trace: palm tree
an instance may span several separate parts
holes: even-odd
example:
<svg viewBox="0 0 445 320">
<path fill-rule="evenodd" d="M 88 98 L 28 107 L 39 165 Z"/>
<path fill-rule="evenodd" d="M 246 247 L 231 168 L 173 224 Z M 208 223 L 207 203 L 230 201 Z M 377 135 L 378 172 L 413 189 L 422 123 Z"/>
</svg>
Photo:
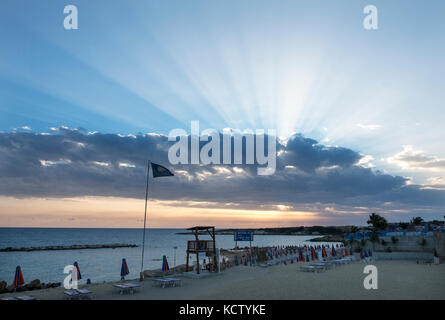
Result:
<svg viewBox="0 0 445 320">
<path fill-rule="evenodd" d="M 414 217 L 411 221 L 411 224 L 418 226 L 422 224 L 424 222 L 423 217 L 422 219 L 419 215 L 418 217 Z"/>
<path fill-rule="evenodd" d="M 353 233 L 355 233 L 359 231 L 359 228 L 356 226 L 351 226 L 350 232 Z"/>
<path fill-rule="evenodd" d="M 409 225 L 409 223 L 401 222 L 397 225 L 403 229 L 406 229 Z"/>
<path fill-rule="evenodd" d="M 387 225 L 387 220 L 383 217 L 375 213 L 372 213 L 369 217 L 369 221 L 368 219 L 367 223 L 373 226 L 374 231 L 377 231 L 386 229 Z"/>
</svg>

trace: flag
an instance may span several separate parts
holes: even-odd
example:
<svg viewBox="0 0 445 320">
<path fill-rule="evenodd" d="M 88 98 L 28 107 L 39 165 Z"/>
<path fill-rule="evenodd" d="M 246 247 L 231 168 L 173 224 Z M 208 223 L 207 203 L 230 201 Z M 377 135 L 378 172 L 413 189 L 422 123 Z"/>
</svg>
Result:
<svg viewBox="0 0 445 320">
<path fill-rule="evenodd" d="M 153 163 L 151 163 L 152 170 L 153 176 L 154 178 L 158 177 L 169 176 L 173 176 L 175 175 L 168 170 L 168 169 L 163 166 Z"/>
</svg>

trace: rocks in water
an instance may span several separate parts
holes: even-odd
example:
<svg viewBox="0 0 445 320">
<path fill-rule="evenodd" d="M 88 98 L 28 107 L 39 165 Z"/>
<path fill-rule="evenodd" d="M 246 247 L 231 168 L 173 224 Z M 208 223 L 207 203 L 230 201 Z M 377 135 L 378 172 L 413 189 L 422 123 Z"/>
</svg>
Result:
<svg viewBox="0 0 445 320">
<path fill-rule="evenodd" d="M 28 289 L 26 290 L 38 290 L 42 289 L 42 284 L 41 284 L 39 279 L 34 279 L 36 280 L 33 280 L 29 283 L 24 285 L 26 286 L 23 286 Z"/>
<path fill-rule="evenodd" d="M 54 250 L 68 250 L 91 249 L 98 249 L 109 248 L 116 249 L 114 248 L 135 247 L 138 245 L 134 244 L 128 244 L 116 243 L 114 244 L 97 244 L 89 245 L 91 244 L 81 245 L 69 245 L 53 246 L 31 247 L 13 248 L 9 247 L 1 249 L 0 248 L 0 252 L 6 252 L 27 251 L 31 251 Z"/>
<path fill-rule="evenodd" d="M 163 275 L 163 273 L 161 269 L 156 269 L 158 270 L 144 270 L 144 278 L 155 277 L 162 277 Z"/>
<path fill-rule="evenodd" d="M 9 292 L 10 293 L 14 291 L 14 287 L 12 284 L 6 287 L 6 292 Z"/>
<path fill-rule="evenodd" d="M 48 288 L 54 288 L 59 287 L 61 286 L 61 282 L 49 283 L 45 284 L 41 283 L 39 279 L 34 279 L 36 280 L 33 280 L 29 283 L 19 287 L 15 290 L 18 292 L 37 290 Z M 10 293 L 14 292 L 14 288 L 13 284 L 12 284 L 8 286 L 7 285 L 6 281 L 0 281 L 0 294 L 3 293 Z"/>
<path fill-rule="evenodd" d="M 25 286 L 20 286 L 16 288 L 16 292 L 21 292 L 30 290 Z"/>
<path fill-rule="evenodd" d="M 5 281 L 1 281 L 0 284 L 0 294 L 2 293 L 6 293 L 7 291 L 7 282 Z"/>
<path fill-rule="evenodd" d="M 167 275 L 171 275 L 175 273 L 179 273 L 186 272 L 186 264 L 182 264 L 170 269 L 169 271 L 165 272 L 164 273 L 161 269 L 149 270 L 144 270 L 144 278 L 161 277 Z M 192 271 L 194 268 L 194 266 L 189 266 L 189 271 Z"/>
<path fill-rule="evenodd" d="M 59 282 L 53 283 L 49 282 L 45 284 L 44 288 L 53 288 L 60 287 L 61 283 Z"/>
<path fill-rule="evenodd" d="M 186 272 L 186 264 L 181 264 L 183 265 L 179 265 L 174 268 L 172 268 L 173 271 L 181 273 L 184 272 Z M 190 266 L 189 267 L 190 269 Z"/>
<path fill-rule="evenodd" d="M 53 283 L 49 282 L 47 284 L 46 282 L 43 286 L 43 288 L 46 288 L 44 289 L 48 288 L 52 288 L 53 287 Z"/>
</svg>

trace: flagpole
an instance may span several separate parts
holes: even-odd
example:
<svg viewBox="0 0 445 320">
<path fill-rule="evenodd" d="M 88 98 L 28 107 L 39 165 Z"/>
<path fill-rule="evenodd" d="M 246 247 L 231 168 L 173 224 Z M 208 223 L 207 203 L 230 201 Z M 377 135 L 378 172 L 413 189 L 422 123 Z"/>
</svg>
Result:
<svg viewBox="0 0 445 320">
<path fill-rule="evenodd" d="M 147 208 L 148 198 L 148 194 L 149 176 L 150 160 L 148 160 L 147 165 L 147 173 L 146 188 L 145 203 L 144 222 L 143 236 L 142 249 L 142 256 L 141 267 L 140 280 L 142 281 L 144 277 L 143 272 L 144 255 L 145 243 L 146 223 Z"/>
</svg>

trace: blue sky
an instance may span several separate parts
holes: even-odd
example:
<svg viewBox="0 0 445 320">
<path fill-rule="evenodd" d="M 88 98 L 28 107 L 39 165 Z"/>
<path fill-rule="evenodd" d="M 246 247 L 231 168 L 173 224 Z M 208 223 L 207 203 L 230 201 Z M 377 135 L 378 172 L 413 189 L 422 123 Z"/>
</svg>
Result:
<svg viewBox="0 0 445 320">
<path fill-rule="evenodd" d="M 3 0 L 0 4 L 0 128 L 2 132 L 52 132 L 50 128 L 69 127 L 109 133 L 133 134 L 153 132 L 166 134 L 174 128 L 189 129 L 191 120 L 199 120 L 202 128 L 277 129 L 281 136 L 300 133 L 325 145 L 349 148 L 365 156 L 362 165 L 412 179 L 412 184 L 445 186 L 444 110 L 445 92 L 444 70 L 445 42 L 445 3 L 441 1 L 200 1 L 37 1 Z M 68 31 L 63 28 L 63 7 L 69 4 L 77 5 L 79 12 L 79 29 Z M 363 29 L 363 8 L 369 4 L 376 5 L 379 15 L 379 30 Z"/>
</svg>

